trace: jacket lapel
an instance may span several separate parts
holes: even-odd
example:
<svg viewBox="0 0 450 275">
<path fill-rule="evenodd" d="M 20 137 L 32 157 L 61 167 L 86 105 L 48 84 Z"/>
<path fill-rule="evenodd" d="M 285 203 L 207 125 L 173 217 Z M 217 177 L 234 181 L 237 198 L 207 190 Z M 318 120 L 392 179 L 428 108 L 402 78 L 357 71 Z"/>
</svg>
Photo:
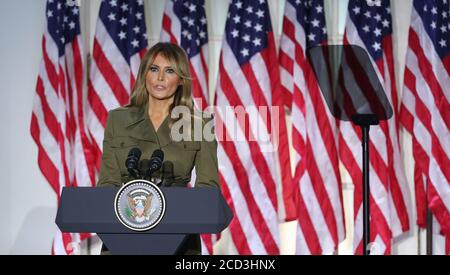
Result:
<svg viewBox="0 0 450 275">
<path fill-rule="evenodd" d="M 169 121 L 170 119 L 168 115 L 160 126 L 157 132 L 155 130 L 151 122 L 147 112 L 148 108 L 147 104 L 142 107 L 132 107 L 133 109 L 130 113 L 130 121 L 126 127 L 132 137 L 138 139 L 158 143 L 161 148 L 166 146 L 172 142 L 170 134 Z"/>
</svg>

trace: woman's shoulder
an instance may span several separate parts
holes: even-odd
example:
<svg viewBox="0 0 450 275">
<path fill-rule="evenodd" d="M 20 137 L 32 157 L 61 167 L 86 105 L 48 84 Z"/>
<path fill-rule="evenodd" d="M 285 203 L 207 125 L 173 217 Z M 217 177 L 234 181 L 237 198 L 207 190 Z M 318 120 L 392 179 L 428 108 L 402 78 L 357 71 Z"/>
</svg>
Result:
<svg viewBox="0 0 450 275">
<path fill-rule="evenodd" d="M 127 125 L 129 124 L 145 118 L 145 112 L 142 110 L 145 108 L 134 106 L 122 106 L 124 107 L 120 107 L 110 110 L 108 113 L 108 119 L 116 125 L 118 124 Z"/>
<path fill-rule="evenodd" d="M 119 113 L 125 114 L 128 113 L 135 112 L 139 110 L 139 107 L 126 105 L 126 106 L 117 107 L 117 108 L 109 110 L 109 115 L 113 115 Z"/>
</svg>

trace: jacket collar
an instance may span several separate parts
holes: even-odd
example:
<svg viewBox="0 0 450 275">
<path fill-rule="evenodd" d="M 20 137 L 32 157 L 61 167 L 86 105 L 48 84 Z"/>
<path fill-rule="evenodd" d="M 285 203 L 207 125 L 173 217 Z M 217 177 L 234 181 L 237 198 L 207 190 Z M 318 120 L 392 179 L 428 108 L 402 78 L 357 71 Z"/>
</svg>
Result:
<svg viewBox="0 0 450 275">
<path fill-rule="evenodd" d="M 158 131 L 155 131 L 154 127 L 148 115 L 148 104 L 141 107 L 132 107 L 130 114 L 130 120 L 126 127 L 130 132 L 130 136 L 131 136 L 137 139 L 149 141 L 156 143 L 158 143 L 160 147 L 164 147 L 171 143 L 172 141 L 170 133 L 171 131 L 169 127 L 170 117 L 166 117 L 158 129 Z"/>
</svg>

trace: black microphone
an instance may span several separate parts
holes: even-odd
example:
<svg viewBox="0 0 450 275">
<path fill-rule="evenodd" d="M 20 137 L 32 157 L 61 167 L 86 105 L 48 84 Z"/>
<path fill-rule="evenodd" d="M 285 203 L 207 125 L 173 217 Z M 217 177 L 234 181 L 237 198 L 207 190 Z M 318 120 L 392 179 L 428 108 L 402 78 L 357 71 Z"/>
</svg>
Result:
<svg viewBox="0 0 450 275">
<path fill-rule="evenodd" d="M 162 150 L 158 149 L 156 149 L 153 153 L 149 161 L 149 166 L 145 175 L 150 178 L 153 173 L 161 168 L 164 158 L 164 153 Z"/>
<path fill-rule="evenodd" d="M 134 177 L 135 179 L 138 178 L 140 172 L 138 168 L 139 158 L 140 160 L 141 154 L 141 150 L 138 148 L 133 148 L 129 151 L 125 164 L 127 169 L 130 175 Z"/>
</svg>

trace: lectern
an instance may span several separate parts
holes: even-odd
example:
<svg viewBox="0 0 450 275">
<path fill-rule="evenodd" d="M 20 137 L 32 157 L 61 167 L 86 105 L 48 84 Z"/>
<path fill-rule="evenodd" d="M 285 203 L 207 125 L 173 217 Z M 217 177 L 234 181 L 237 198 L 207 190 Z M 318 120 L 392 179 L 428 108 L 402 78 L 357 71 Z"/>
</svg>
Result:
<svg viewBox="0 0 450 275">
<path fill-rule="evenodd" d="M 115 212 L 114 203 L 118 188 L 107 187 L 101 188 L 79 187 L 67 187 L 63 189 L 56 219 L 56 223 L 62 232 L 76 232 L 81 233 L 85 232 L 96 233 L 113 254 L 133 254 L 166 255 L 176 254 L 178 249 L 187 238 L 188 234 L 219 233 L 227 227 L 233 216 L 232 212 L 218 188 L 192 188 L 172 187 L 160 188 L 166 200 L 166 209 L 163 217 L 157 226 L 147 231 L 138 232 L 130 229 L 123 225 L 118 219 Z"/>
</svg>

